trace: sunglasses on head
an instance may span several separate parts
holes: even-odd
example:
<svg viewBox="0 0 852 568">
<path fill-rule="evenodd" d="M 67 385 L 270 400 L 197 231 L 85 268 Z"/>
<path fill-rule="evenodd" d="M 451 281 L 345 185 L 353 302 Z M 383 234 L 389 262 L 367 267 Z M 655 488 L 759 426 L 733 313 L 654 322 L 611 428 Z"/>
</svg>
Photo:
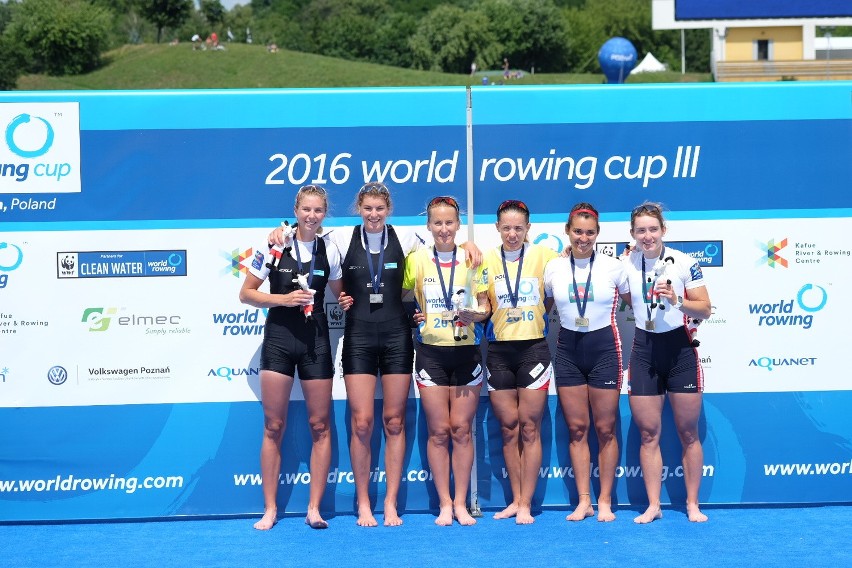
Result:
<svg viewBox="0 0 852 568">
<path fill-rule="evenodd" d="M 327 191 L 323 187 L 316 185 L 307 185 L 303 186 L 299 189 L 299 193 L 306 192 L 314 192 L 326 195 Z"/>
<path fill-rule="evenodd" d="M 359 194 L 370 193 L 374 192 L 382 194 L 389 194 L 389 190 L 384 184 L 376 182 L 366 184 L 359 190 Z"/>
<path fill-rule="evenodd" d="M 643 212 L 656 213 L 660 213 L 661 211 L 659 206 L 654 204 L 642 204 L 633 209 L 633 216 Z"/>
<path fill-rule="evenodd" d="M 517 208 L 529 213 L 529 210 L 527 206 L 523 201 L 515 200 L 506 200 L 499 205 L 498 210 L 498 214 L 509 208 Z"/>
<path fill-rule="evenodd" d="M 459 205 L 455 198 L 448 196 L 437 196 L 430 201 L 428 205 L 429 208 L 441 204 L 445 204 L 459 210 Z"/>
</svg>

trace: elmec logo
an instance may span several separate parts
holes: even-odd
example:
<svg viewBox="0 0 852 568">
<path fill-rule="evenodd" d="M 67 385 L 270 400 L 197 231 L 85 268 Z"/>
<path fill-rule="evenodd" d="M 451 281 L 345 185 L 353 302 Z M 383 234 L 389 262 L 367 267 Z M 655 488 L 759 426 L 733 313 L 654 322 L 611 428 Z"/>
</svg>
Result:
<svg viewBox="0 0 852 568">
<path fill-rule="evenodd" d="M 749 313 L 758 316 L 758 326 L 801 326 L 804 330 L 812 327 L 814 314 L 826 307 L 828 296 L 826 290 L 821 286 L 807 283 L 799 289 L 794 299 L 786 300 L 781 300 L 776 303 L 749 303 Z"/>
<path fill-rule="evenodd" d="M 104 332 L 108 330 L 114 319 L 117 326 L 136 327 L 149 326 L 145 334 L 165 335 L 165 329 L 152 329 L 152 326 L 182 326 L 180 315 L 141 315 L 135 314 L 116 316 L 118 309 L 114 307 L 89 307 L 84 309 L 81 322 L 87 324 L 89 332 Z"/>
<path fill-rule="evenodd" d="M 0 103 L 0 124 L 6 124 L 3 134 L 4 144 L 0 144 L 0 193 L 77 193 L 81 191 L 80 176 L 80 157 L 79 104 L 75 102 L 63 103 Z M 29 201 L 15 198 L 10 205 L 14 208 L 29 209 Z"/>
<path fill-rule="evenodd" d="M 777 266 L 788 268 L 788 261 L 778 253 L 788 245 L 788 239 L 785 238 L 777 242 L 773 238 L 766 242 L 760 242 L 756 243 L 759 249 L 763 252 L 763 256 L 756 261 L 756 266 L 761 266 L 765 264 L 773 268 Z"/>
</svg>

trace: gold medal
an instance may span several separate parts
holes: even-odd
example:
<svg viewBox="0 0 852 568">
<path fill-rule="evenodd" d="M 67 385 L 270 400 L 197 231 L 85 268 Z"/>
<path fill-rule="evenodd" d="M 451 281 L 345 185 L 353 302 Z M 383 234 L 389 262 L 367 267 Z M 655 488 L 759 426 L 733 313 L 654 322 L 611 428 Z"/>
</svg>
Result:
<svg viewBox="0 0 852 568">
<path fill-rule="evenodd" d="M 576 317 L 575 320 L 575 325 L 578 327 L 588 327 L 590 324 L 589 319 L 584 317 Z"/>
</svg>

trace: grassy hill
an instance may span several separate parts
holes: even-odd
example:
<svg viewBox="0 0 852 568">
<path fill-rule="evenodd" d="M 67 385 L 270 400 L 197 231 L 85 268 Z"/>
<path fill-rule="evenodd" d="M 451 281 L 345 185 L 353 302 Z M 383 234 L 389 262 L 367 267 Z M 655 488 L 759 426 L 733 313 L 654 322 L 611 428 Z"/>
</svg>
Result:
<svg viewBox="0 0 852 568">
<path fill-rule="evenodd" d="M 262 45 L 226 44 L 225 51 L 194 51 L 188 42 L 172 46 L 167 44 L 127 46 L 107 54 L 105 66 L 89 74 L 63 77 L 32 75 L 20 77 L 17 90 L 61 90 L 94 89 L 98 90 L 167 89 L 291 88 L 308 87 L 429 86 L 447 86 L 481 84 L 483 75 L 488 75 L 493 82 L 502 79 L 501 71 L 479 73 L 475 76 L 412 70 L 374 64 L 350 61 L 310 54 L 282 50 L 271 54 Z M 604 76 L 597 74 L 538 74 L 510 80 L 509 84 L 601 84 Z M 643 74 L 629 78 L 628 82 L 702 82 L 711 80 L 709 74 L 682 74 L 675 72 Z"/>
</svg>

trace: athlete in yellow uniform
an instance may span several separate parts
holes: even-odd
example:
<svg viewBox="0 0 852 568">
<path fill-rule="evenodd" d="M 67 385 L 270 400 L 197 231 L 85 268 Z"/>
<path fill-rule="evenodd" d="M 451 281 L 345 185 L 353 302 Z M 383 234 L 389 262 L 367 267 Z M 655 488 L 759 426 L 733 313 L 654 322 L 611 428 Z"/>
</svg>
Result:
<svg viewBox="0 0 852 568">
<path fill-rule="evenodd" d="M 547 313 L 553 300 L 545 298 L 543 274 L 546 264 L 557 255 L 552 250 L 525 242 L 530 227 L 528 207 L 522 201 L 508 200 L 498 207 L 496 224 L 503 244 L 486 255 L 476 292 L 486 292 L 493 311 L 486 333 L 489 340 L 487 365 L 489 395 L 495 414 L 500 422 L 503 435 L 503 453 L 513 493 L 513 502 L 494 517 L 500 519 L 515 516 L 517 524 L 528 524 L 534 522 L 530 509 L 532 496 L 536 488 L 542 457 L 540 429 L 553 370 L 550 352 L 545 337 L 547 330 Z"/>
<path fill-rule="evenodd" d="M 484 292 L 476 299 L 483 309 L 472 310 L 470 296 L 475 273 L 468 265 L 464 251 L 455 245 L 455 237 L 460 225 L 458 204 L 453 197 L 435 197 L 427 207 L 427 225 L 434 238 L 434 246 L 414 252 L 406 258 L 403 287 L 414 291 L 420 313 L 414 317 L 417 322 L 415 376 L 428 429 L 427 457 L 439 498 L 440 511 L 435 523 L 442 526 L 452 525 L 454 516 L 462 525 L 472 525 L 476 522 L 467 509 L 466 500 L 474 455 L 471 437 L 472 422 L 477 410 L 483 375 L 479 343 L 482 336 L 482 322 L 487 316 L 487 301 Z M 455 498 L 450 495 L 450 470 L 454 478 Z M 449 452 L 452 439 L 452 460 Z"/>
</svg>

